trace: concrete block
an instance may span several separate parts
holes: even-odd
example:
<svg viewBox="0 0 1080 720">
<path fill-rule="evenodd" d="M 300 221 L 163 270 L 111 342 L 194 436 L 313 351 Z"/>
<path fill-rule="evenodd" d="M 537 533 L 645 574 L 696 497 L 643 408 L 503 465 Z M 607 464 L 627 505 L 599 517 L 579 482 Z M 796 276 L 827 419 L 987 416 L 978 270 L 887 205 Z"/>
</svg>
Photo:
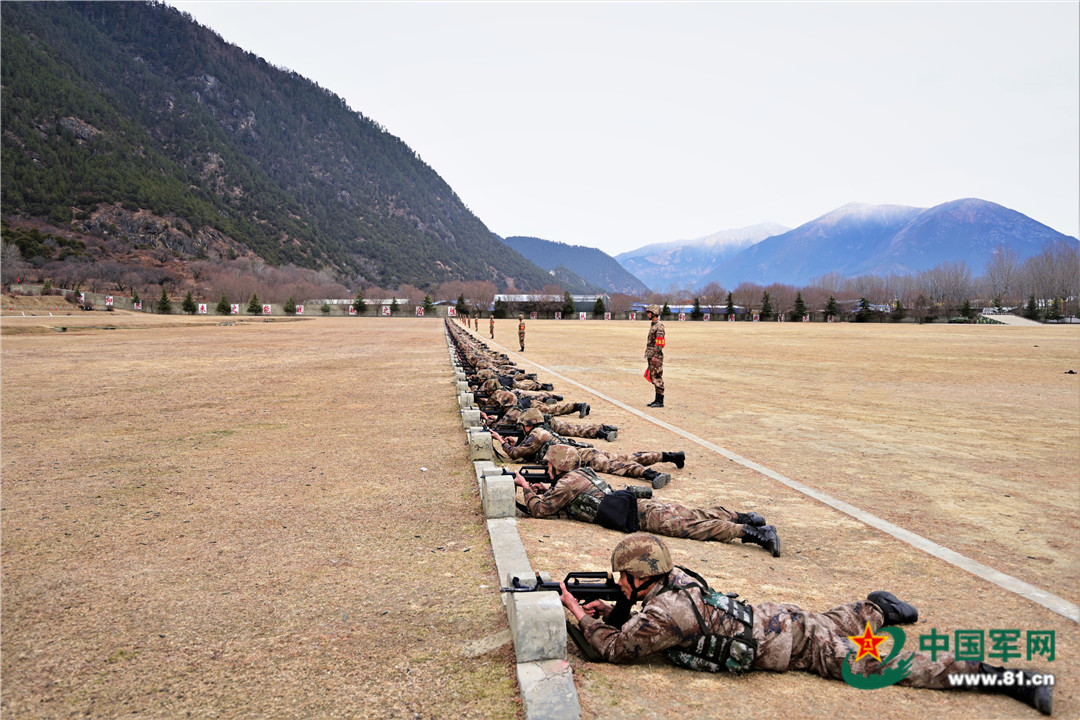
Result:
<svg viewBox="0 0 1080 720">
<path fill-rule="evenodd" d="M 467 382 L 467 378 L 465 374 L 462 370 L 458 369 L 455 372 L 455 379 L 454 377 L 455 382 Z"/>
<path fill-rule="evenodd" d="M 478 408 L 473 407 L 473 408 L 462 409 L 461 412 L 463 429 L 467 430 L 475 427 L 477 428 L 482 427 L 482 419 Z"/>
<path fill-rule="evenodd" d="M 473 463 L 479 488 L 485 473 L 492 470 L 498 470 L 494 462 L 490 461 L 476 461 Z"/>
<path fill-rule="evenodd" d="M 573 680 L 573 675 L 568 661 L 561 659 L 521 663 L 517 665 L 518 680 L 527 720 L 579 720 L 581 716 L 580 704 Z"/>
<path fill-rule="evenodd" d="M 534 585 L 536 575 L 530 564 L 517 528 L 516 518 L 496 518 L 485 520 L 491 541 L 498 575 L 504 586 L 510 586 L 513 577 L 518 577 L 530 586 Z"/>
<path fill-rule="evenodd" d="M 459 402 L 459 407 L 462 409 L 472 408 L 476 406 L 473 393 L 468 392 L 458 394 Z"/>
<path fill-rule="evenodd" d="M 467 431 L 470 457 L 471 460 L 494 460 L 494 454 L 491 435 L 486 431 L 471 429 Z"/>
<path fill-rule="evenodd" d="M 485 474 L 481 480 L 481 491 L 484 514 L 486 518 L 503 518 L 515 516 L 516 487 L 513 481 L 513 477 L 501 474 L 501 469 L 495 469 L 489 474 Z"/>
<path fill-rule="evenodd" d="M 456 386 L 459 393 L 465 393 L 470 392 L 470 387 L 466 381 L 457 381 Z"/>
<path fill-rule="evenodd" d="M 514 643 L 518 663 L 546 660 L 565 659 L 567 637 L 563 607 L 557 593 L 551 591 L 508 593 L 507 608 L 508 620 Z"/>
</svg>

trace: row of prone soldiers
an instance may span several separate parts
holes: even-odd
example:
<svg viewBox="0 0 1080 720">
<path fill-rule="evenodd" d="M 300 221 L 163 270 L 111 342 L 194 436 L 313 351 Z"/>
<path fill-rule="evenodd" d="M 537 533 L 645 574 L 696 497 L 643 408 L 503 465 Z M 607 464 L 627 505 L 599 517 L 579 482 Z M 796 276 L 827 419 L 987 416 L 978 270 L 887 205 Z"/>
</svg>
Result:
<svg viewBox="0 0 1080 720">
<path fill-rule="evenodd" d="M 645 530 L 673 537 L 721 541 L 737 539 L 763 547 L 775 556 L 780 556 L 780 541 L 776 529 L 758 513 L 730 511 L 719 504 L 705 508 L 693 508 L 652 497 L 651 490 L 658 490 L 671 483 L 672 475 L 650 467 L 664 462 L 682 470 L 687 459 L 684 451 L 645 450 L 619 453 L 601 450 L 586 440 L 616 441 L 619 428 L 610 424 L 592 422 L 590 403 L 568 400 L 554 392 L 554 388 L 519 368 L 504 354 L 491 351 L 485 343 L 451 323 L 452 335 L 486 428 L 490 431 L 496 453 L 509 462 L 545 468 L 545 482 L 535 482 L 537 475 L 514 477 L 525 496 L 520 508 L 532 517 L 547 518 L 564 514 L 571 519 L 594 523 L 626 532 Z M 614 489 L 605 476 L 615 476 L 647 481 L 652 487 L 631 486 L 623 490 Z M 576 421 L 565 418 L 576 413 Z"/>
<path fill-rule="evenodd" d="M 454 324 L 447 323 L 497 452 L 509 462 L 543 466 L 543 479 L 517 472 L 514 480 L 524 494 L 519 509 L 535 518 L 565 516 L 629 533 L 613 550 L 611 562 L 622 596 L 614 606 L 600 599 L 583 604 L 562 583 L 560 599 L 580 627 L 575 636 L 592 648 L 586 655 L 610 662 L 630 662 L 661 652 L 673 663 L 694 670 L 739 673 L 755 669 L 776 671 L 803 670 L 833 679 L 878 678 L 877 688 L 893 683 L 906 686 L 1004 693 L 1048 715 L 1052 713 L 1052 685 L 1036 683 L 1033 673 L 972 661 L 958 661 L 951 653 L 910 652 L 894 663 L 882 662 L 877 646 L 886 636 L 873 634 L 884 628 L 918 621 L 918 609 L 887 591 L 872 591 L 866 598 L 821 612 L 808 612 L 791 603 L 738 601 L 736 594 L 714 591 L 700 575 L 674 564 L 663 540 L 647 533 L 690 539 L 724 541 L 739 538 L 780 556 L 780 541 L 775 529 L 756 512 L 735 512 L 718 505 L 700 509 L 654 499 L 651 492 L 669 485 L 672 476 L 649 467 L 664 462 L 683 469 L 687 458 L 684 451 L 643 451 L 620 454 L 602 451 L 581 440 L 617 440 L 617 426 L 584 421 L 592 415 L 589 403 L 568 401 L 544 383 Z M 630 486 L 617 491 L 601 475 L 641 479 L 653 487 Z M 953 683 L 958 675 L 967 675 L 968 682 Z M 576 412 L 578 423 L 564 419 Z M 641 603 L 638 613 L 629 609 Z"/>
</svg>

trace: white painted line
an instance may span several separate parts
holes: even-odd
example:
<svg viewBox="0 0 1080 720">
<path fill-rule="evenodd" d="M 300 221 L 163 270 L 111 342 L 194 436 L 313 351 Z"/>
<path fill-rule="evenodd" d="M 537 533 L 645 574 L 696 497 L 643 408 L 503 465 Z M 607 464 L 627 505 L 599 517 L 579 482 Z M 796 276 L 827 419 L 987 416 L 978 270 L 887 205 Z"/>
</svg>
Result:
<svg viewBox="0 0 1080 720">
<path fill-rule="evenodd" d="M 1044 590 L 978 562 L 843 501 L 780 474 L 695 435 L 617 400 L 581 383 L 553 371 L 519 354 L 506 350 L 507 354 L 530 364 L 546 373 L 595 395 L 641 418 L 666 429 L 745 467 L 760 473 L 797 491 L 884 532 L 910 545 L 1043 606 L 1075 622 L 1080 623 L 1080 606 Z"/>
</svg>

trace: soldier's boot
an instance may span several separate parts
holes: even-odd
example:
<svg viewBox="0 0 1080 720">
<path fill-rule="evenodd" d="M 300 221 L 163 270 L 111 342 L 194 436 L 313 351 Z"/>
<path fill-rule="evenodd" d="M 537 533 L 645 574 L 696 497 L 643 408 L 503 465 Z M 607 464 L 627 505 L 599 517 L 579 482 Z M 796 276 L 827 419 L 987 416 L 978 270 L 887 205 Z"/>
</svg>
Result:
<svg viewBox="0 0 1080 720">
<path fill-rule="evenodd" d="M 660 473 L 654 470 L 647 468 L 643 474 L 643 478 L 648 481 L 651 482 L 653 489 L 660 489 L 667 485 L 671 480 L 670 474 L 664 473 Z"/>
<path fill-rule="evenodd" d="M 603 437 L 606 441 L 611 442 L 618 438 L 618 427 L 611 425 L 601 425 L 600 437 Z"/>
<path fill-rule="evenodd" d="M 774 526 L 769 525 L 757 526 L 744 524 L 742 542 L 756 544 L 771 552 L 774 557 L 779 557 L 781 550 L 781 543 Z"/>
<path fill-rule="evenodd" d="M 528 380 L 536 380 L 537 378 L 536 374 L 534 373 L 523 374 L 523 379 Z"/>
<path fill-rule="evenodd" d="M 579 418 L 583 418 L 590 414 L 591 408 L 588 403 L 576 403 L 574 407 L 579 413 Z"/>
<path fill-rule="evenodd" d="M 737 524 L 750 525 L 756 527 L 761 527 L 766 525 L 765 519 L 759 514 L 755 512 L 746 513 L 736 512 L 736 518 L 732 521 Z"/>
<path fill-rule="evenodd" d="M 1032 678 L 1034 673 L 1024 670 L 1010 670 L 1003 667 L 979 663 L 979 673 L 983 675 L 992 675 L 996 677 L 995 685 L 972 686 L 972 689 L 983 689 L 988 692 L 1005 694 L 1036 709 L 1044 715 L 1052 715 L 1053 685 L 1034 685 Z"/>
<path fill-rule="evenodd" d="M 653 402 L 646 405 L 649 407 L 664 407 L 664 395 L 657 391 L 655 394 L 655 398 Z"/>
<path fill-rule="evenodd" d="M 867 596 L 867 600 L 875 604 L 881 611 L 884 617 L 884 626 L 891 626 L 918 622 L 918 612 L 916 607 L 900 600 L 892 593 L 885 591 L 874 591 Z"/>
<path fill-rule="evenodd" d="M 543 383 L 540 389 L 546 391 L 552 391 L 553 389 L 553 384 L 549 383 Z"/>
<path fill-rule="evenodd" d="M 685 462 L 685 454 L 682 450 L 677 452 L 663 452 L 661 462 L 669 462 L 675 464 L 678 469 L 683 469 Z"/>
</svg>

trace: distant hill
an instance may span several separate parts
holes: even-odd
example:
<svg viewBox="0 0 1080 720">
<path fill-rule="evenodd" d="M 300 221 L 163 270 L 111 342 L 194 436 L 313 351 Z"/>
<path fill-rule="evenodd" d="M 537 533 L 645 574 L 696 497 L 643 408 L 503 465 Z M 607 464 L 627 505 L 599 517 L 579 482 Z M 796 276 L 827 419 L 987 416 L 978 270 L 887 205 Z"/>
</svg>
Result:
<svg viewBox="0 0 1080 720">
<path fill-rule="evenodd" d="M 332 274 L 343 281 L 426 287 L 447 280 L 493 281 L 501 288 L 541 289 L 552 277 L 499 240 L 465 206 L 450 187 L 404 143 L 325 88 L 240 49 L 167 4 L 139 2 L 3 2 L 2 17 L 2 214 L 13 223 L 29 221 L 109 240 L 100 246 L 120 254 L 119 241 L 131 248 L 155 248 L 182 258 L 214 259 L 253 255 L 273 265 L 291 264 Z M 28 259 L 38 263 L 59 258 L 53 253 Z"/>
<path fill-rule="evenodd" d="M 761 284 L 780 283 L 803 286 L 815 278 L 833 272 L 846 276 L 906 274 L 930 269 L 943 262 L 965 262 L 974 275 L 981 274 L 995 249 L 1003 245 L 1012 248 L 1020 262 L 1039 253 L 1047 242 L 1071 238 L 1016 211 L 980 199 L 961 199 L 926 209 L 889 205 L 849 204 L 790 231 L 769 237 L 729 257 L 700 279 L 702 283 L 717 281 L 729 289 L 745 281 Z"/>
<path fill-rule="evenodd" d="M 590 290 L 597 289 L 607 293 L 620 293 L 635 295 L 646 293 L 649 289 L 640 279 L 629 272 L 614 258 L 595 248 L 572 245 L 530 237 L 516 236 L 505 238 L 504 242 L 525 257 L 546 270 L 553 270 L 559 266 L 567 267 L 593 286 Z"/>
<path fill-rule="evenodd" d="M 723 262 L 740 251 L 771 236 L 785 232 L 789 228 L 773 223 L 764 223 L 755 226 L 718 232 L 698 239 L 652 244 L 615 256 L 619 264 L 655 291 L 661 291 L 674 284 L 681 287 L 689 283 L 699 287 L 708 281 L 701 280 L 718 270 Z"/>
</svg>

